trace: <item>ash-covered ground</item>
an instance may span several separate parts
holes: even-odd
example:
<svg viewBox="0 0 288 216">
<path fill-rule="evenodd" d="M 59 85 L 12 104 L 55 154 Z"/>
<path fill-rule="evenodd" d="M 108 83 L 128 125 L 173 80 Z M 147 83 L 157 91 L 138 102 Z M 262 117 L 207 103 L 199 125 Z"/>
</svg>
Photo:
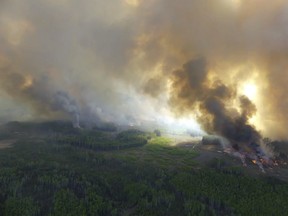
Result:
<svg viewBox="0 0 288 216">
<path fill-rule="evenodd" d="M 246 156 L 245 161 L 245 165 L 239 156 L 231 154 L 225 150 L 221 144 L 211 140 L 207 142 L 204 137 L 193 137 L 185 135 L 178 135 L 166 134 L 174 139 L 173 145 L 186 149 L 192 149 L 196 151 L 199 155 L 194 160 L 205 166 L 212 167 L 219 169 L 223 169 L 229 167 L 242 167 L 244 172 L 250 175 L 255 176 L 269 176 L 278 178 L 285 181 L 288 181 L 288 166 L 287 153 L 288 155 L 287 146 L 288 142 L 282 141 L 274 141 L 270 140 L 269 146 L 274 152 L 273 160 L 273 164 L 263 164 L 263 170 L 257 165 L 256 161 L 252 160 Z"/>
</svg>

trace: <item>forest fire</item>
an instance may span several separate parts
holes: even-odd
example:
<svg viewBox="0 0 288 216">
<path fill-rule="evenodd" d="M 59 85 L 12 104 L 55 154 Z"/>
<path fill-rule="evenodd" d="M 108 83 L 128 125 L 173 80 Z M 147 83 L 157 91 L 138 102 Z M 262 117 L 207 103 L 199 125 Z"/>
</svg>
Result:
<svg viewBox="0 0 288 216">
<path fill-rule="evenodd" d="M 262 139 L 259 139 L 259 143 L 261 143 L 261 145 L 254 142 L 235 142 L 230 141 L 226 138 L 219 136 L 206 135 L 202 139 L 202 145 L 211 145 L 218 146 L 222 148 L 223 152 L 231 156 L 239 159 L 244 167 L 247 167 L 253 165 L 257 165 L 262 172 L 265 173 L 265 169 L 270 168 L 268 169 L 273 169 L 273 167 L 285 165 L 285 160 L 281 160 L 277 155 L 277 153 L 273 151 L 271 147 L 263 142 L 262 143 Z"/>
<path fill-rule="evenodd" d="M 265 169 L 270 168 L 268 169 L 272 169 L 275 167 L 282 167 L 287 165 L 287 163 L 285 160 L 281 159 L 275 155 L 269 156 L 262 151 L 260 152 L 255 150 L 255 152 L 243 151 L 243 149 L 239 150 L 240 149 L 237 150 L 233 148 L 227 148 L 223 150 L 225 151 L 224 152 L 228 153 L 228 154 L 238 158 L 241 160 L 243 166 L 245 167 L 249 166 L 248 165 L 246 161 L 252 161 L 250 162 L 254 165 L 257 165 L 262 172 L 265 173 L 266 173 Z M 258 149 L 259 150 L 260 146 Z"/>
<path fill-rule="evenodd" d="M 90 0 L 86 1 L 68 0 L 0 0 L 0 215 L 208 215 L 287 215 L 288 175 L 288 93 L 287 89 L 288 77 L 288 0 L 107 0 Z M 218 140 L 216 145 L 210 140 L 204 138 L 211 135 Z"/>
</svg>

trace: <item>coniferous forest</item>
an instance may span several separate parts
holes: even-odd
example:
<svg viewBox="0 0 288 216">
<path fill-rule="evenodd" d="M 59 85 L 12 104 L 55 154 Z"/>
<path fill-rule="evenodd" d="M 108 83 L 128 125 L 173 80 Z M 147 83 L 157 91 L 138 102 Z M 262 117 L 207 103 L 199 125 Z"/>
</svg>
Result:
<svg viewBox="0 0 288 216">
<path fill-rule="evenodd" d="M 287 182 L 266 176 L 255 177 L 245 174 L 242 167 L 222 167 L 220 159 L 211 161 L 215 166 L 209 166 L 197 163 L 194 159 L 198 153 L 193 149 L 185 149 L 168 145 L 172 141 L 155 133 L 143 132 L 139 130 L 129 130 L 118 132 L 114 130 L 85 129 L 74 129 L 68 124 L 64 122 L 26 123 L 12 122 L 1 127 L 1 141 L 13 140 L 13 145 L 0 149 L 0 215 L 9 216 L 20 216 L 47 215 L 51 216 L 112 215 L 188 215 L 192 216 L 197 215 L 257 215 L 262 216 L 267 215 L 287 215 L 288 209 L 288 186 Z"/>
</svg>

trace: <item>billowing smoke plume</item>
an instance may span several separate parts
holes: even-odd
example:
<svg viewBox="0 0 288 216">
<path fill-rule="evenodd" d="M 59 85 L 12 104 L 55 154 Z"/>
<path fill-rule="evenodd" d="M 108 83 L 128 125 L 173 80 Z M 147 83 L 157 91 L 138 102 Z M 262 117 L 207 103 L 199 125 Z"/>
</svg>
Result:
<svg viewBox="0 0 288 216">
<path fill-rule="evenodd" d="M 174 72 L 173 77 L 171 104 L 178 112 L 182 112 L 188 109 L 189 111 L 200 112 L 198 120 L 204 127 L 207 132 L 220 135 L 226 138 L 235 145 L 242 143 L 260 143 L 260 135 L 253 126 L 250 125 L 248 121 L 256 113 L 256 107 L 246 96 L 237 94 L 237 89 L 233 86 L 228 86 L 222 83 L 221 80 L 209 80 L 209 67 L 205 59 L 199 58 L 190 61 L 184 64 L 183 68 Z M 238 103 L 239 108 L 236 109 Z"/>
<path fill-rule="evenodd" d="M 133 113 L 131 106 L 126 107 L 122 105 L 124 100 L 129 97 L 129 86 L 120 83 L 118 79 L 129 80 L 131 76 L 124 73 L 130 60 L 130 56 L 134 38 L 133 31 L 129 26 L 129 22 L 120 21 L 127 16 L 127 5 L 117 1 L 107 3 L 99 1 L 88 1 L 81 5 L 76 1 L 62 1 L 46 0 L 37 2 L 29 0 L 17 1 L 0 1 L 0 52 L 1 96 L 3 102 L 1 108 L 2 120 L 35 119 L 57 119 L 61 118 L 68 119 L 73 119 L 74 126 L 78 127 L 78 120 L 96 122 L 103 121 L 110 121 L 116 119 L 125 122 L 127 113 Z M 11 105 L 13 109 L 6 105 L 9 100 Z M 110 14 L 109 20 L 105 17 Z"/>
<path fill-rule="evenodd" d="M 287 52 L 288 48 L 288 4 L 286 0 L 178 0 L 89 0 L 85 1 L 71 0 L 5 0 L 0 2 L 0 73 L 1 121 L 24 119 L 54 119 L 58 118 L 73 119 L 74 125 L 78 128 L 78 121 L 107 121 L 130 122 L 139 119 L 156 119 L 163 114 L 173 112 L 178 117 L 195 115 L 205 130 L 224 136 L 237 142 L 260 139 L 259 130 L 263 135 L 281 138 L 287 138 L 288 117 L 287 112 L 288 104 L 286 87 L 288 80 Z"/>
</svg>

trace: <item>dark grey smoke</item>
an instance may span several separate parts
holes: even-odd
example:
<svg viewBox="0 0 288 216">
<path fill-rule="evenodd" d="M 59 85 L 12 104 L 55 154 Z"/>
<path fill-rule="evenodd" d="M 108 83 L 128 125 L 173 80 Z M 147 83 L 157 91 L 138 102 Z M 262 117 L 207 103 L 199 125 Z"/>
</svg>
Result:
<svg viewBox="0 0 288 216">
<path fill-rule="evenodd" d="M 237 4 L 231 0 L 139 0 L 139 4 L 130 5 L 124 0 L 38 0 L 0 0 L 0 90 L 2 119 L 35 119 L 68 118 L 75 115 L 63 108 L 54 110 L 53 105 L 57 92 L 65 92 L 77 105 L 80 115 L 80 121 L 89 119 L 112 121 L 127 122 L 127 115 L 137 119 L 155 118 L 169 111 L 168 100 L 176 114 L 184 116 L 197 113 L 201 122 L 208 131 L 215 131 L 219 134 L 231 130 L 231 135 L 236 130 L 234 126 L 224 129 L 220 127 L 222 121 L 240 124 L 245 132 L 247 121 L 256 111 L 249 101 L 240 98 L 239 89 L 248 82 L 253 82 L 257 87 L 257 95 L 252 101 L 257 107 L 256 126 L 263 134 L 277 138 L 287 138 L 288 116 L 287 112 L 288 104 L 287 98 L 288 68 L 287 58 L 288 42 L 288 4 L 286 0 L 242 0 Z M 182 66 L 184 62 L 188 62 L 177 75 L 173 75 L 172 94 L 170 96 L 171 72 Z M 209 64 L 202 60 L 189 62 L 198 55 L 203 56 Z M 196 67 L 201 73 L 185 73 L 181 71 L 194 71 Z M 220 119 L 213 117 L 213 113 L 221 115 Z"/>
<path fill-rule="evenodd" d="M 259 133 L 253 126 L 249 124 L 249 120 L 256 112 L 256 107 L 246 96 L 238 95 L 234 86 L 227 86 L 219 80 L 213 81 L 209 80 L 209 66 L 204 58 L 199 58 L 191 60 L 185 64 L 182 69 L 178 70 L 173 73 L 173 91 L 171 100 L 171 104 L 175 109 L 176 113 L 184 110 L 184 112 L 195 112 L 199 111 L 198 120 L 203 125 L 205 130 L 208 132 L 222 136 L 229 140 L 234 145 L 241 145 L 241 143 L 245 143 L 245 145 L 252 143 L 260 143 L 261 137 Z M 238 102 L 239 109 L 232 103 Z"/>
</svg>

